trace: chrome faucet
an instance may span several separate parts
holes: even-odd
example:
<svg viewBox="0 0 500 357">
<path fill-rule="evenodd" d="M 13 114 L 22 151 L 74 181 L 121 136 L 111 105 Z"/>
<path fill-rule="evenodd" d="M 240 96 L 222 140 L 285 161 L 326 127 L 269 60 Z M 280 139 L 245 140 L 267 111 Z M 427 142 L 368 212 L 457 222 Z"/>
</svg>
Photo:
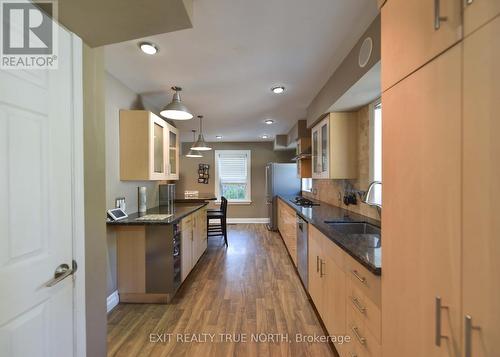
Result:
<svg viewBox="0 0 500 357">
<path fill-rule="evenodd" d="M 363 198 L 362 197 L 362 202 L 370 206 L 374 206 L 379 208 L 380 210 L 382 207 L 382 205 L 378 203 L 368 201 L 369 198 L 372 190 L 375 185 L 382 185 L 382 182 L 378 181 L 374 181 L 370 183 L 366 192 Z"/>
</svg>

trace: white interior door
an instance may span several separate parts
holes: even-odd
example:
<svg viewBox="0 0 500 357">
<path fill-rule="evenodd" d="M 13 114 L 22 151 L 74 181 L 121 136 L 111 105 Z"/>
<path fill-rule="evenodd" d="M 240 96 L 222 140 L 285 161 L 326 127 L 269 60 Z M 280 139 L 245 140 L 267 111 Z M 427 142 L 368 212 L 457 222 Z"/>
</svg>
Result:
<svg viewBox="0 0 500 357">
<path fill-rule="evenodd" d="M 72 266 L 74 237 L 84 233 L 74 224 L 82 221 L 81 210 L 76 208 L 82 202 L 75 202 L 75 192 L 82 192 L 78 187 L 81 163 L 75 161 L 75 142 L 81 142 L 81 138 L 74 138 L 75 125 L 82 125 L 75 117 L 75 75 L 81 68 L 81 59 L 75 60 L 74 56 L 81 56 L 81 51 L 74 54 L 75 48 L 81 48 L 81 40 L 59 27 L 59 67 L 55 70 L 0 70 L 0 319 L 0 355 L 12 357 L 40 356 L 55 357 L 66 357 L 76 354 L 74 314 L 74 276 L 69 276 L 51 287 L 46 285 L 54 276 L 56 268 L 63 263 Z M 81 95 L 81 90 L 76 90 L 77 95 Z"/>
</svg>

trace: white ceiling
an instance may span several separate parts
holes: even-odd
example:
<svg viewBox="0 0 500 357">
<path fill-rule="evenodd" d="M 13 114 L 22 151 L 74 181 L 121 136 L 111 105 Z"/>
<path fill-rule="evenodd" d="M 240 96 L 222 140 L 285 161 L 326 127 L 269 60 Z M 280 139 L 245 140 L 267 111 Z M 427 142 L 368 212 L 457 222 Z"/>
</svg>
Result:
<svg viewBox="0 0 500 357">
<path fill-rule="evenodd" d="M 174 85 L 183 86 L 182 99 L 193 113 L 205 115 L 204 126 L 205 137 L 209 141 L 215 141 L 215 135 L 223 135 L 223 141 L 255 141 L 262 134 L 274 135 L 287 133 L 297 120 L 305 118 L 307 107 L 377 14 L 376 0 L 370 0 L 194 0 L 193 28 L 146 38 L 160 46 L 160 52 L 155 56 L 144 55 L 137 47 L 137 40 L 106 46 L 106 67 L 109 72 L 156 107 L 161 108 L 171 100 L 172 92 L 168 89 Z M 177 121 L 183 142 L 193 140 L 190 130 L 198 127 L 198 120 Z M 273 94 L 269 89 L 276 85 L 285 85 L 286 91 L 281 95 Z M 273 118 L 276 123 L 270 126 L 263 123 L 265 118 Z"/>
</svg>

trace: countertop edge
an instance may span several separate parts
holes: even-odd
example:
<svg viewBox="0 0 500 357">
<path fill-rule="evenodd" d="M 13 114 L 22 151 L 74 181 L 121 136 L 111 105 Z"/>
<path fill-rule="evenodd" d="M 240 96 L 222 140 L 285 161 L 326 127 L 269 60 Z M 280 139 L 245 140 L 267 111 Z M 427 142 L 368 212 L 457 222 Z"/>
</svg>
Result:
<svg viewBox="0 0 500 357">
<path fill-rule="evenodd" d="M 354 253 L 346 247 L 324 230 L 322 226 L 319 226 L 308 217 L 304 215 L 299 211 L 297 209 L 294 204 L 285 197 L 278 195 L 279 200 L 280 199 L 296 212 L 296 213 L 310 224 L 312 225 L 328 238 L 331 241 L 339 247 L 350 256 L 354 259 L 361 264 L 372 273 L 377 276 L 381 276 L 382 268 L 373 265 L 360 257 Z M 366 217 L 368 220 L 373 221 L 373 219 Z M 325 202 L 321 204 L 327 205 Z M 361 216 L 361 214 L 355 214 Z M 338 207 L 342 210 L 343 208 Z"/>
<path fill-rule="evenodd" d="M 126 219 L 117 221 L 107 221 L 106 224 L 108 226 L 125 226 L 156 225 L 166 225 L 164 226 L 175 224 L 184 218 L 190 215 L 207 206 L 209 202 L 189 202 L 191 208 L 177 216 L 174 215 L 174 219 L 170 220 L 158 221 L 135 221 L 135 217 L 139 214 L 136 212 L 129 215 L 133 220 Z M 156 206 L 156 207 L 149 208 L 145 214 L 158 214 L 162 206 Z M 186 203 L 180 203 L 183 204 L 188 204 Z"/>
</svg>

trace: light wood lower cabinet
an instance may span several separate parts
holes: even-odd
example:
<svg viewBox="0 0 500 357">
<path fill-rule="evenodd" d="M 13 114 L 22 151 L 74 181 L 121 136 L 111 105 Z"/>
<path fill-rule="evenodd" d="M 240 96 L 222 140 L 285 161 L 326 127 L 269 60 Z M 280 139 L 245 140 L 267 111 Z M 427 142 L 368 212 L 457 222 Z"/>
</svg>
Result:
<svg viewBox="0 0 500 357">
<path fill-rule="evenodd" d="M 181 222 L 181 281 L 184 281 L 207 248 L 206 219 L 207 213 L 205 208 L 204 208 L 197 211 L 191 215 L 185 218 Z"/>
<path fill-rule="evenodd" d="M 383 233 L 382 245 L 383 253 L 382 295 L 383 299 L 382 322 L 382 344 L 384 357 L 411 357 L 458 356 L 461 339 L 461 203 L 461 139 L 462 135 L 461 118 L 462 93 L 461 72 L 461 60 L 462 46 L 458 44 L 384 93 L 382 97 L 383 117 L 383 139 L 384 207 L 382 211 Z M 435 340 L 441 317 L 441 335 L 445 337 Z M 440 298 L 444 308 L 436 309 L 436 298 Z M 383 10 L 392 3 L 388 0 Z M 481 159 L 475 155 L 474 160 Z"/>
<path fill-rule="evenodd" d="M 297 242 L 296 219 L 296 212 L 279 198 L 278 200 L 278 229 L 281 235 L 289 253 L 292 258 L 294 265 L 297 266 Z"/>
<path fill-rule="evenodd" d="M 464 334 L 463 341 L 467 341 L 470 335 L 470 345 L 464 345 L 464 353 L 469 348 L 472 357 L 499 356 L 500 326 L 500 222 L 498 212 L 498 206 L 500 202 L 500 141 L 498 137 L 500 130 L 500 120 L 498 112 L 500 99 L 500 72 L 498 68 L 500 61 L 500 18 L 496 18 L 464 40 L 464 56 L 463 157 L 462 165 L 463 179 L 463 208 L 462 221 L 463 233 L 462 283 L 463 305 L 462 317 L 464 326 Z M 472 329 L 468 330 L 465 320 L 468 315 L 471 319 Z M 480 0 L 472 2 L 471 6 L 482 6 Z M 482 1 L 491 5 L 493 1 Z M 500 1 L 494 1 L 498 5 Z"/>
<path fill-rule="evenodd" d="M 381 357 L 380 335 L 381 331 L 380 313 L 380 277 L 373 275 L 358 263 L 353 261 L 351 257 L 313 226 L 309 224 L 309 254 L 308 258 L 309 280 L 309 293 L 330 335 L 339 336 L 349 335 L 352 341 L 341 344 L 334 344 L 341 357 L 361 356 Z M 358 286 L 356 281 L 361 282 L 358 278 L 362 280 L 363 287 Z M 357 273 L 357 277 L 352 274 L 353 271 Z"/>
</svg>

